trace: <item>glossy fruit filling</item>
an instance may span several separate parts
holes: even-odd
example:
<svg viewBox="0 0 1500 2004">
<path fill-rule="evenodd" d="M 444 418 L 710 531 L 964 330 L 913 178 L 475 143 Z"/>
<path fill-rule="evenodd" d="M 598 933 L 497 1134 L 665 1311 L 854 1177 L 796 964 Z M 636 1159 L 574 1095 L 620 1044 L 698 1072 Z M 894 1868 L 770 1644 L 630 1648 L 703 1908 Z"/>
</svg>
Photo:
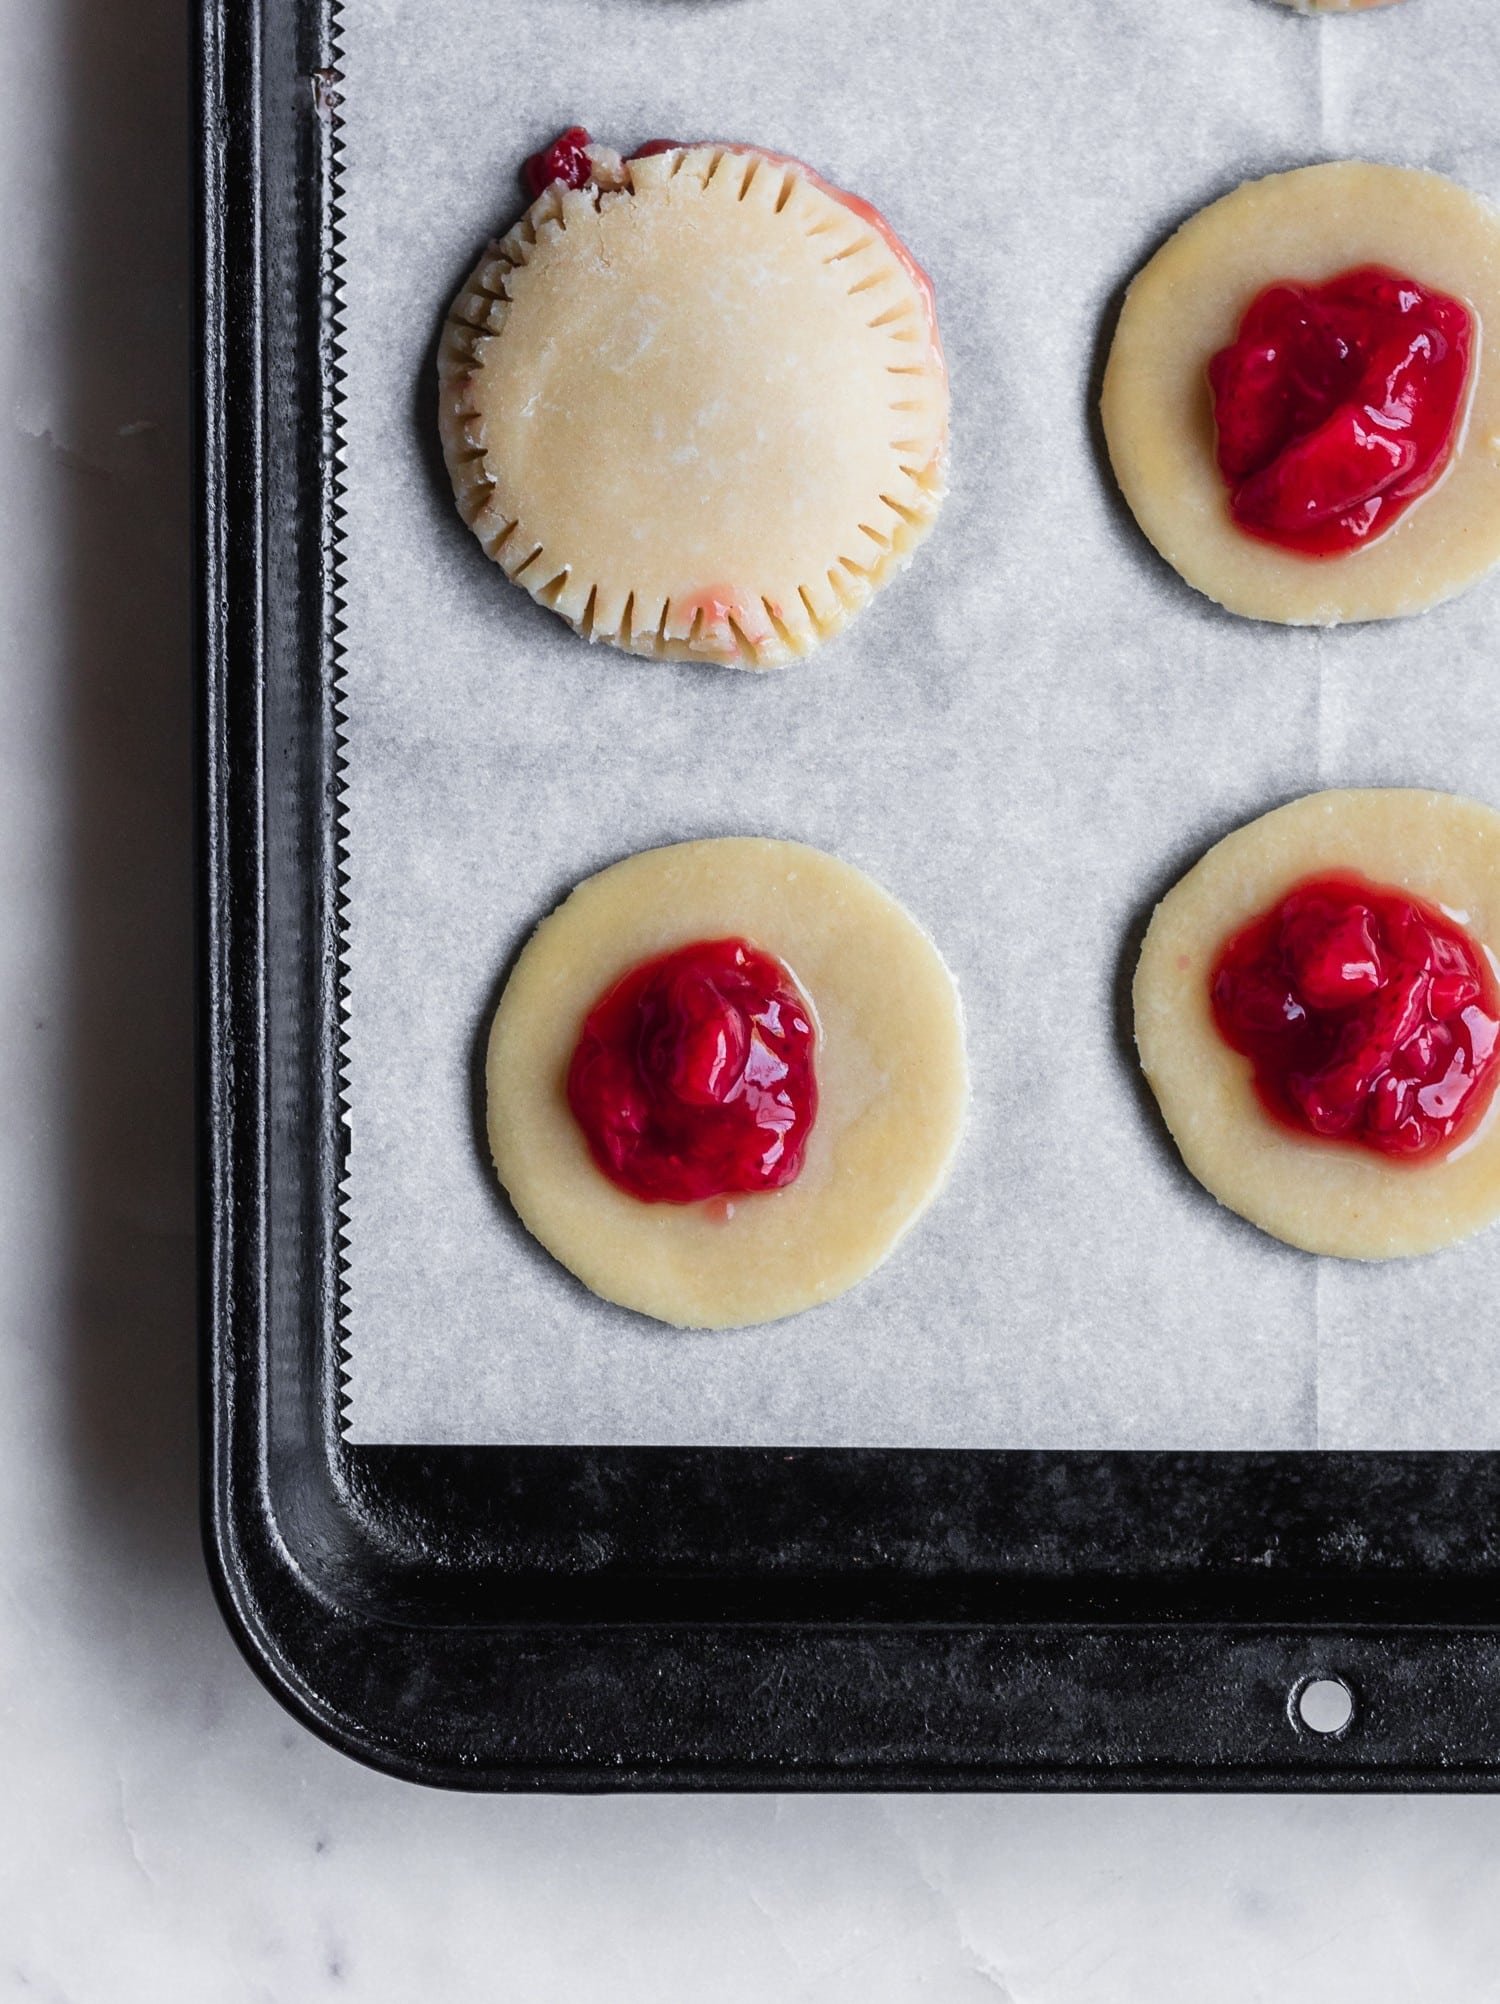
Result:
<svg viewBox="0 0 1500 2004">
<path fill-rule="evenodd" d="M 1253 300 L 1232 343 L 1209 362 L 1219 467 L 1229 488 L 1231 517 L 1246 533 L 1305 556 L 1344 555 L 1386 532 L 1440 477 L 1458 440 L 1475 334 L 1473 316 L 1463 303 L 1382 267 L 1365 265 L 1318 285 L 1276 283 Z"/>
<path fill-rule="evenodd" d="M 530 197 L 535 200 L 554 182 L 560 182 L 569 187 L 581 189 L 590 179 L 591 165 L 588 149 L 592 142 L 589 132 L 579 125 L 564 130 L 549 146 L 525 160 L 522 170 L 523 181 Z"/>
<path fill-rule="evenodd" d="M 566 1096 L 598 1166 L 617 1186 L 644 1202 L 687 1203 L 722 1196 L 782 1189 L 798 1176 L 817 1111 L 813 1015 L 785 966 L 740 938 L 694 943 L 634 968 L 600 998 L 586 1019 L 569 1067 Z"/>
<path fill-rule="evenodd" d="M 1225 944 L 1210 975 L 1212 1007 L 1219 1030 L 1230 1046 L 1251 1059 L 1258 1096 L 1273 1118 L 1300 1132 L 1353 1143 L 1387 1156 L 1419 1158 L 1456 1144 L 1485 1111 L 1495 1085 L 1500 1027 L 1500 991 L 1485 950 L 1457 923 L 1424 901 L 1348 874 L 1307 879 Z"/>
</svg>

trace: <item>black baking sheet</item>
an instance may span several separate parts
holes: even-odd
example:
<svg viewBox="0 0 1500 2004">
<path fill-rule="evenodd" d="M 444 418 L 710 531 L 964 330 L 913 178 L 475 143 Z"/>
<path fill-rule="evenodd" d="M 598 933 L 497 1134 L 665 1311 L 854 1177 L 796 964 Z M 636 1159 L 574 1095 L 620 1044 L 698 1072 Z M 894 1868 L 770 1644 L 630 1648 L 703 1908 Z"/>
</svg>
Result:
<svg viewBox="0 0 1500 2004">
<path fill-rule="evenodd" d="M 410 1777 L 456 1786 L 1486 1786 L 1495 1772 L 1500 1649 L 1492 1637 L 1498 1468 L 1492 1455 L 1125 1454 L 749 1448 L 376 1448 L 345 1445 L 338 1424 L 343 1301 L 338 1196 L 346 1165 L 340 1084 L 339 704 L 337 26 L 325 4 L 207 5 L 202 18 L 201 663 L 205 1516 L 211 1568 L 231 1624 L 261 1674 L 311 1726 L 352 1753 Z M 1296 1692 L 1319 1673 L 1347 1680 L 1356 1708 L 1344 1734 L 1320 1738 L 1297 1722 Z"/>
</svg>

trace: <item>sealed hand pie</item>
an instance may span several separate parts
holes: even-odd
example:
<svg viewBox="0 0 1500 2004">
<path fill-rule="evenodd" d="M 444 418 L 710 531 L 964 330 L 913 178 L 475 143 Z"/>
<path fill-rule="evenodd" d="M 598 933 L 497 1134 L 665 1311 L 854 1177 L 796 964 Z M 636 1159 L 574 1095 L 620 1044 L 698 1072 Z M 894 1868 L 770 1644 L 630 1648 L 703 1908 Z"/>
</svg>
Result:
<svg viewBox="0 0 1500 2004">
<path fill-rule="evenodd" d="M 1249 182 L 1189 219 L 1130 285 L 1108 361 L 1101 408 L 1113 470 L 1142 530 L 1185 580 L 1234 613 L 1290 624 L 1330 625 L 1417 613 L 1466 588 L 1500 557 L 1500 211 L 1436 173 L 1347 160 Z"/>
<path fill-rule="evenodd" d="M 1467 1236 L 1500 1215 L 1500 963 L 1500 813 L 1468 799 L 1412 789 L 1326 791 L 1297 800 L 1230 834 L 1196 864 L 1157 907 L 1143 945 L 1134 985 L 1135 1032 L 1142 1066 L 1188 1169 L 1224 1204 L 1282 1240 L 1311 1251 L 1368 1260 L 1431 1251 Z"/>
<path fill-rule="evenodd" d="M 945 490 L 948 393 L 930 285 L 894 232 L 870 206 L 831 187 L 800 162 L 746 146 L 654 144 L 625 161 L 574 129 L 528 167 L 537 197 L 517 228 L 487 251 L 452 306 L 439 349 L 441 436 L 460 511 L 492 559 L 582 634 L 646 655 L 757 667 L 787 662 L 836 632 L 909 557 L 931 526 Z"/>
</svg>

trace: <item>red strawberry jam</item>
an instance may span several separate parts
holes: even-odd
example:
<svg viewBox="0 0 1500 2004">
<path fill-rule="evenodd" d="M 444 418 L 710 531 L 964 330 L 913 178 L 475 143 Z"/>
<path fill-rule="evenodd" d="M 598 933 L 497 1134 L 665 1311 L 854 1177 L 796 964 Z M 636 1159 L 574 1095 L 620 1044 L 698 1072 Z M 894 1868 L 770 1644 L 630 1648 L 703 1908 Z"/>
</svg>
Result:
<svg viewBox="0 0 1500 2004">
<path fill-rule="evenodd" d="M 1252 1060 L 1258 1096 L 1272 1117 L 1298 1132 L 1339 1139 L 1394 1157 L 1421 1158 L 1460 1140 L 1488 1105 L 1495 1082 L 1500 1031 L 1500 991 L 1485 952 L 1460 926 L 1423 901 L 1348 874 L 1307 879 L 1225 944 L 1210 976 L 1214 1020 L 1227 1043 Z"/>
<path fill-rule="evenodd" d="M 619 1187 L 644 1202 L 687 1203 L 720 1196 L 780 1189 L 797 1178 L 817 1110 L 813 1015 L 783 964 L 738 938 L 694 943 L 634 968 L 602 996 L 587 1016 L 566 1077 L 569 1104 L 600 1169 Z"/>
<path fill-rule="evenodd" d="M 592 170 L 588 150 L 592 136 L 581 125 L 567 128 L 546 148 L 525 160 L 522 170 L 523 181 L 530 197 L 535 200 L 553 183 L 559 181 L 570 188 L 582 188 L 588 181 Z"/>
<path fill-rule="evenodd" d="M 1231 345 L 1216 353 L 1209 365 L 1220 469 L 1229 487 L 1231 518 L 1250 535 L 1306 556 L 1346 554 L 1386 532 L 1441 476 L 1457 438 L 1468 379 L 1475 324 L 1465 304 L 1380 266 L 1364 266 L 1317 285 L 1276 283 L 1253 300 Z"/>
</svg>

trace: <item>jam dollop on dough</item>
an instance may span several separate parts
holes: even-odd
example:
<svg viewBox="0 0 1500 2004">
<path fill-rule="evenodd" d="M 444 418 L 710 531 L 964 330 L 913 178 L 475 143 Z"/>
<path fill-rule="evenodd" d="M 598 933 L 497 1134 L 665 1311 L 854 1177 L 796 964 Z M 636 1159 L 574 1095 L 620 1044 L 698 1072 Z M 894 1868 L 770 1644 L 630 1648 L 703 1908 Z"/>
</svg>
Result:
<svg viewBox="0 0 1500 2004">
<path fill-rule="evenodd" d="M 1474 319 L 1465 303 L 1382 266 L 1366 265 L 1316 285 L 1282 282 L 1262 290 L 1244 314 L 1235 341 L 1213 356 L 1208 369 L 1217 429 L 1217 464 L 1229 488 L 1231 517 L 1246 533 L 1307 557 L 1339 557 L 1383 534 L 1442 476 L 1460 433 L 1474 341 Z"/>
<path fill-rule="evenodd" d="M 1245 183 L 1187 220 L 1129 285 L 1102 384 L 1101 411 L 1111 463 L 1140 528 L 1185 580 L 1235 614 L 1293 625 L 1327 626 L 1420 614 L 1474 584 L 1500 561 L 1500 358 L 1491 335 L 1500 322 L 1500 209 L 1440 174 L 1361 160 L 1331 161 Z M 1220 409 L 1227 465 L 1217 456 L 1210 364 L 1228 349 L 1218 368 L 1241 389 L 1244 413 Z M 1467 368 L 1454 340 L 1467 325 Z M 1255 327 L 1254 309 L 1268 306 L 1268 326 Z M 1239 513 L 1231 507 L 1229 489 L 1244 488 Z"/>
<path fill-rule="evenodd" d="M 959 1144 L 969 1095 L 962 1009 L 954 979 L 931 940 L 897 901 L 851 864 L 801 843 L 758 837 L 718 837 L 669 845 L 622 858 L 580 884 L 538 927 L 515 961 L 496 1010 L 485 1059 L 486 1125 L 496 1171 L 523 1226 L 596 1295 L 682 1328 L 738 1328 L 794 1314 L 840 1295 L 876 1269 L 940 1192 Z"/>
<path fill-rule="evenodd" d="M 1500 1217 L 1500 812 L 1480 802 L 1420 788 L 1325 790 L 1282 805 L 1224 836 L 1168 891 L 1149 922 L 1133 986 L 1136 1039 L 1143 1070 L 1187 1169 L 1222 1204 L 1279 1239 L 1316 1254 L 1368 1261 L 1415 1256 L 1452 1246 Z"/>
<path fill-rule="evenodd" d="M 1295 1131 L 1355 1144 L 1384 1156 L 1416 1160 L 1453 1147 L 1472 1130 L 1491 1098 L 1499 1068 L 1500 990 L 1483 950 L 1454 919 L 1405 892 L 1378 887 L 1350 873 L 1306 879 L 1227 941 L 1210 974 L 1213 1016 L 1227 1044 L 1252 1060 L 1257 1095 L 1270 1116 Z"/>
<path fill-rule="evenodd" d="M 817 1111 L 813 1014 L 784 965 L 741 938 L 695 942 L 632 968 L 594 1004 L 585 1021 L 567 1073 L 567 1099 L 598 1167 L 614 1184 L 642 1202 L 679 1204 L 784 1188 L 798 1177 Z"/>
</svg>

